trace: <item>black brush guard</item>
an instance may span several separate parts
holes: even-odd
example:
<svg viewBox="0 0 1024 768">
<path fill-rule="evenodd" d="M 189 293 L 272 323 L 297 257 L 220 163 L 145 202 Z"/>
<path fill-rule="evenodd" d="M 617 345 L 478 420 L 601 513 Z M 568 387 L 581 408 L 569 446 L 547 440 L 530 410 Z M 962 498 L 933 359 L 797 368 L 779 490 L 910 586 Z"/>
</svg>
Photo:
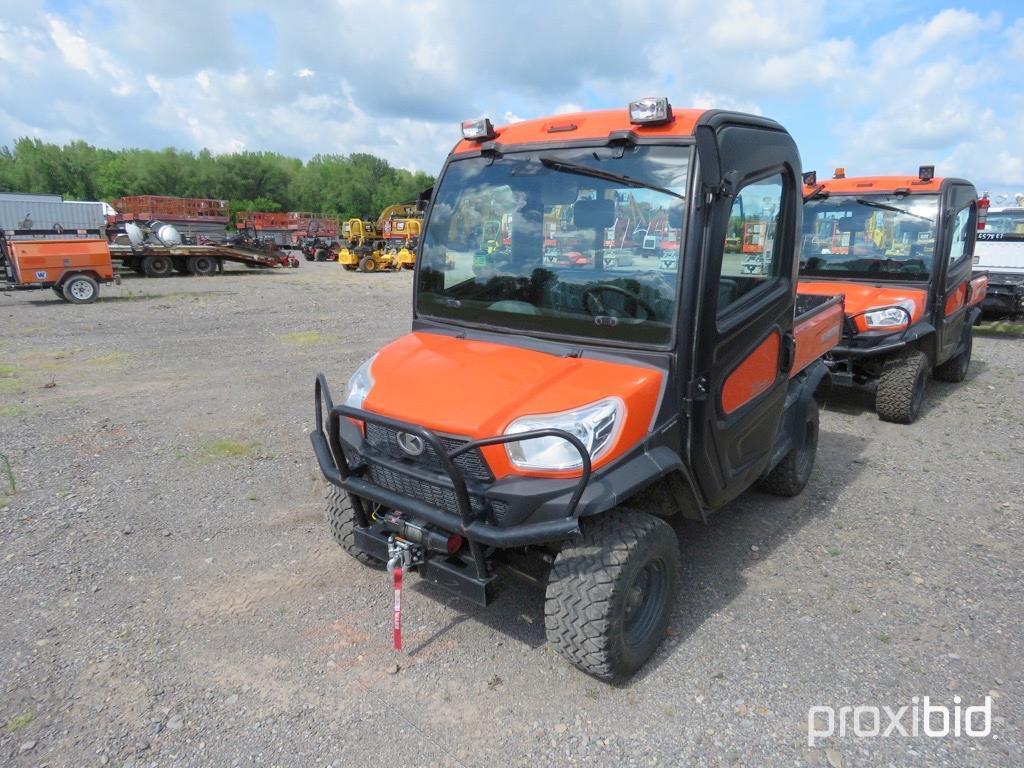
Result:
<svg viewBox="0 0 1024 768">
<path fill-rule="evenodd" d="M 577 507 L 591 477 L 591 458 L 584 444 L 575 435 L 559 429 L 543 429 L 470 441 L 449 452 L 434 432 L 423 427 L 347 406 L 334 404 L 323 373 L 317 376 L 315 390 L 315 428 L 310 437 L 321 469 L 328 481 L 348 491 L 352 500 L 358 526 L 365 529 L 372 525 L 362 501 L 366 499 L 409 515 L 423 522 L 463 536 L 470 544 L 479 572 L 482 566 L 479 545 L 500 548 L 508 548 L 560 541 L 579 534 Z M 580 453 L 583 470 L 561 518 L 501 527 L 485 521 L 486 510 L 474 511 L 464 475 L 454 461 L 458 456 L 478 448 L 521 441 L 542 437 L 558 437 L 567 441 Z M 439 509 L 418 499 L 400 494 L 370 482 L 362 476 L 362 470 L 351 468 L 340 441 L 340 421 L 343 417 L 376 424 L 417 436 L 433 449 L 446 476 L 436 478 L 453 489 L 458 514 Z"/>
</svg>

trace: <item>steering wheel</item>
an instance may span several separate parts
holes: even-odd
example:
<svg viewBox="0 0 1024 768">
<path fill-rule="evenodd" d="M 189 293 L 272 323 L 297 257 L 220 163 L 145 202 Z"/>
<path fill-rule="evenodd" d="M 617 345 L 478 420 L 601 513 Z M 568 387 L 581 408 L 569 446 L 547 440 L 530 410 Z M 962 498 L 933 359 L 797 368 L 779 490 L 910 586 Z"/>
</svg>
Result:
<svg viewBox="0 0 1024 768">
<path fill-rule="evenodd" d="M 611 284 L 598 284 L 586 288 L 581 295 L 581 303 L 592 316 L 606 315 L 610 314 L 608 310 L 598 296 L 599 293 L 608 292 L 620 294 L 633 302 L 635 308 L 643 309 L 647 315 L 646 319 L 652 319 L 656 317 L 656 312 L 646 301 L 639 296 L 618 286 Z"/>
</svg>

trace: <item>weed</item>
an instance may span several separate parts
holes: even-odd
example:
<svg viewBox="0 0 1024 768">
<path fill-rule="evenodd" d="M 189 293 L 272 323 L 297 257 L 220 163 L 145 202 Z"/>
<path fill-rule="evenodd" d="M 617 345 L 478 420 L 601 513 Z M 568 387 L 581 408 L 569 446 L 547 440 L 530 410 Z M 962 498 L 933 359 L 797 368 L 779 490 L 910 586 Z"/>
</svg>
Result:
<svg viewBox="0 0 1024 768">
<path fill-rule="evenodd" d="M 24 711 L 10 719 L 5 725 L 3 730 L 7 734 L 12 734 L 24 727 L 34 720 L 35 714 L 30 711 Z"/>
</svg>

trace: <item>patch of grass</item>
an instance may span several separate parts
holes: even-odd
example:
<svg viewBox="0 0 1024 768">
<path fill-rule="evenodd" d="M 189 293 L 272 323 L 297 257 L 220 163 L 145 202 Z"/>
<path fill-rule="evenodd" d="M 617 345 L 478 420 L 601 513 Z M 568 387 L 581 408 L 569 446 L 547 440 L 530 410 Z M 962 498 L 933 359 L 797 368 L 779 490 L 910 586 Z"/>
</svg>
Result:
<svg viewBox="0 0 1024 768">
<path fill-rule="evenodd" d="M 26 409 L 19 405 L 10 405 L 6 406 L 0 406 L 0 418 L 13 418 L 21 415 L 25 413 Z"/>
<path fill-rule="evenodd" d="M 9 460 L 6 455 L 0 453 L 0 476 L 4 481 L 6 488 L 6 494 L 13 495 L 17 490 L 16 483 L 12 467 Z"/>
<path fill-rule="evenodd" d="M 295 346 L 309 346 L 318 343 L 322 340 L 322 334 L 318 331 L 311 330 L 307 331 L 301 331 L 291 332 L 278 337 L 284 343 Z"/>
<path fill-rule="evenodd" d="M 5 725 L 3 730 L 7 735 L 12 734 L 24 727 L 34 720 L 35 714 L 31 711 L 26 710 L 10 719 Z"/>
<path fill-rule="evenodd" d="M 11 393 L 19 391 L 23 388 L 21 383 L 18 378 L 19 370 L 17 367 L 9 365 L 0 365 L 0 393 Z"/>
<path fill-rule="evenodd" d="M 226 459 L 241 459 L 254 457 L 260 446 L 253 442 L 244 442 L 223 438 L 204 443 L 200 450 L 200 459 L 207 461 L 212 461 Z"/>
<path fill-rule="evenodd" d="M 1000 320 L 978 324 L 975 328 L 975 332 L 981 333 L 987 335 L 1001 335 L 1015 337 L 1024 337 L 1024 323 L 1005 320 Z"/>
</svg>

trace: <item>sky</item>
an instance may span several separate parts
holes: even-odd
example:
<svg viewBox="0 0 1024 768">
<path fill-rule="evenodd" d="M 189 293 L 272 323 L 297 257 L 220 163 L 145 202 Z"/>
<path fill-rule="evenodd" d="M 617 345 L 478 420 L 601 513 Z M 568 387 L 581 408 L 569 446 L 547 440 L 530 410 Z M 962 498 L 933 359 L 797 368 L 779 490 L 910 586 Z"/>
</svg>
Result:
<svg viewBox="0 0 1024 768">
<path fill-rule="evenodd" d="M 636 97 L 666 94 L 674 105 L 739 109 L 775 118 L 791 131 L 800 147 L 804 167 L 826 175 L 840 165 L 851 175 L 915 172 L 920 164 L 935 164 L 938 175 L 966 177 L 994 195 L 1024 192 L 1024 8 L 1019 0 L 949 4 L 919 0 L 661 0 L 472 2 L 468 0 L 217 0 L 148 0 L 0 0 L 0 146 L 25 135 L 59 143 L 80 139 L 102 147 L 275 151 L 307 159 L 318 153 L 374 152 L 396 166 L 438 173 L 464 119 L 488 115 L 496 124 L 555 113 L 623 106 Z"/>
</svg>

